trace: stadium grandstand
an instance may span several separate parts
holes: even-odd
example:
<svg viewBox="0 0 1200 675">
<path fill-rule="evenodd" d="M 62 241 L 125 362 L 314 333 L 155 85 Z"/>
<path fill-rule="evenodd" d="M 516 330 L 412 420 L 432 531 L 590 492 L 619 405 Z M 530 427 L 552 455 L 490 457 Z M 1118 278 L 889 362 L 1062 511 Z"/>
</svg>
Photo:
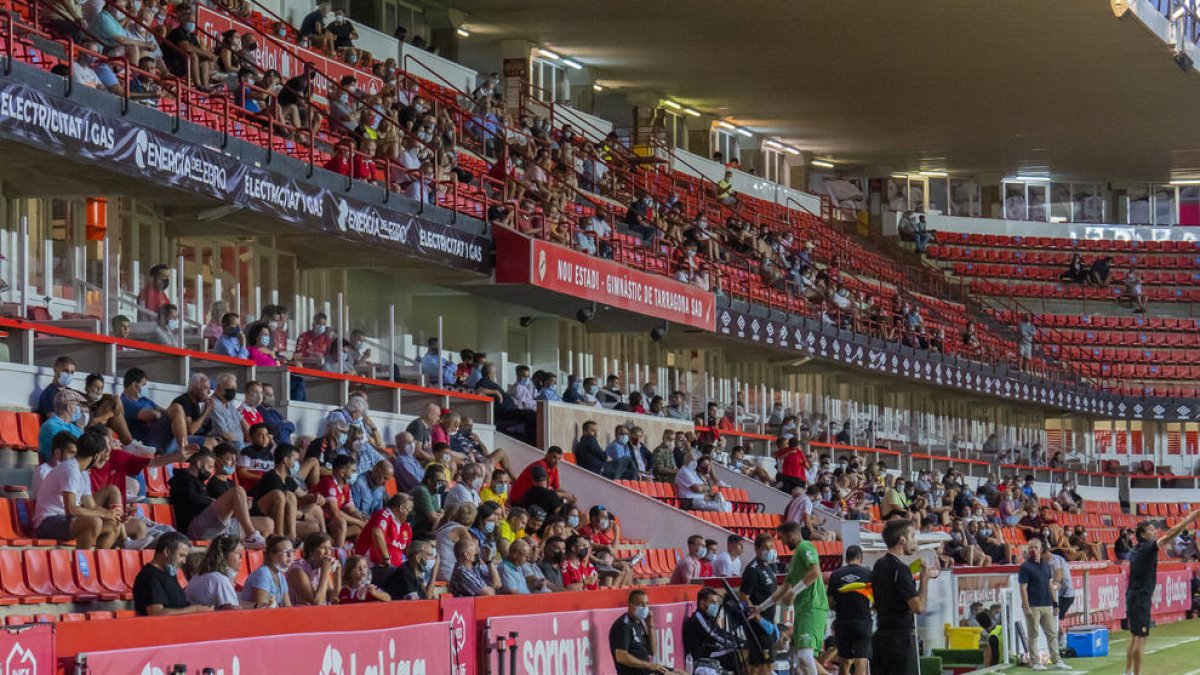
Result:
<svg viewBox="0 0 1200 675">
<path fill-rule="evenodd" d="M 642 674 L 929 674 L 1034 670 L 1193 675 L 1200 589 L 1200 218 L 1200 136 L 1192 122 L 1200 9 L 1193 0 L 960 3 L 594 3 L 421 0 L 361 2 L 282 0 L 4 0 L 0 17 L 0 673 Z"/>
</svg>

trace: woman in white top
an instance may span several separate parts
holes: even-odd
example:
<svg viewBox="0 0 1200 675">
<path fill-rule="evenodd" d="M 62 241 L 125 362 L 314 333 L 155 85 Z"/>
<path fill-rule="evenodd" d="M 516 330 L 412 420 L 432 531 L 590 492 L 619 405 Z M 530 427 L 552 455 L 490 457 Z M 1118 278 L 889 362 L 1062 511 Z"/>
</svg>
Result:
<svg viewBox="0 0 1200 675">
<path fill-rule="evenodd" d="M 185 594 L 190 604 L 212 606 L 219 610 L 240 609 L 242 605 L 235 588 L 234 583 L 241 567 L 244 548 L 238 536 L 223 534 L 211 541 L 207 550 L 185 589 Z"/>
<path fill-rule="evenodd" d="M 469 527 L 476 520 L 477 508 L 472 502 L 461 502 L 447 508 L 442 520 L 435 530 L 436 548 L 439 559 L 444 560 L 455 560 L 454 547 L 459 540 L 471 537 Z M 439 566 L 438 575 L 439 580 L 448 582 L 452 576 L 454 565 Z"/>
</svg>

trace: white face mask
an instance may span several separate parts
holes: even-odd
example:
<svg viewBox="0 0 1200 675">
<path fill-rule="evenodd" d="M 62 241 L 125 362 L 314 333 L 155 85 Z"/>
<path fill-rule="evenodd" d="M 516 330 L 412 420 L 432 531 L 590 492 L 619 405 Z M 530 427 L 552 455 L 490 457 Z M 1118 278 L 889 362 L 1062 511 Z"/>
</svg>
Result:
<svg viewBox="0 0 1200 675">
<path fill-rule="evenodd" d="M 473 491 L 478 492 L 481 488 L 484 482 L 482 478 L 477 477 L 471 481 L 470 486 Z"/>
</svg>

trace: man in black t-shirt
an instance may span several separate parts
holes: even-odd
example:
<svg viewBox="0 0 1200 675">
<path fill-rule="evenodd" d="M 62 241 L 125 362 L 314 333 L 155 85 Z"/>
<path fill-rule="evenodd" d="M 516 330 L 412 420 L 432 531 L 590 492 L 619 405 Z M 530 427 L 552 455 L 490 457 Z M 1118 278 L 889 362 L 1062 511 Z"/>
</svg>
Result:
<svg viewBox="0 0 1200 675">
<path fill-rule="evenodd" d="M 189 378 L 187 391 L 173 400 L 167 407 L 166 414 L 162 416 L 148 434 L 147 439 L 149 444 L 163 452 L 173 452 L 191 443 L 200 444 L 209 433 L 211 428 L 209 417 L 212 407 L 210 400 L 211 394 L 209 377 L 202 373 L 195 373 Z"/>
<path fill-rule="evenodd" d="M 197 540 L 211 540 L 222 534 L 242 535 L 245 548 L 264 548 L 265 540 L 256 529 L 247 506 L 247 494 L 241 486 L 231 485 L 217 496 L 210 494 L 206 484 L 212 482 L 216 462 L 213 452 L 207 449 L 202 449 L 191 456 L 185 469 L 175 471 L 168 483 L 169 497 L 178 530 Z"/>
<path fill-rule="evenodd" d="M 744 602 L 748 601 L 752 607 L 757 607 L 773 596 L 777 589 L 777 575 L 774 563 L 777 556 L 774 537 L 768 533 L 760 533 L 755 540 L 755 559 L 744 569 L 739 590 L 739 597 Z M 749 622 L 755 637 L 758 641 L 757 646 L 751 640 L 747 646 L 747 659 L 752 668 L 751 672 L 760 675 L 769 675 L 773 663 L 774 645 L 776 638 L 763 622 L 775 623 L 777 610 L 774 605 L 761 612 L 759 618 Z"/>
<path fill-rule="evenodd" d="M 1157 581 L 1157 569 L 1158 553 L 1161 548 L 1170 547 L 1175 537 L 1187 529 L 1200 515 L 1200 509 L 1191 512 L 1179 523 L 1165 532 L 1161 537 L 1155 537 L 1158 533 L 1156 525 L 1150 521 L 1144 521 L 1138 524 L 1135 530 L 1137 545 L 1131 552 L 1129 560 L 1129 583 L 1126 594 L 1127 606 L 1127 617 L 1125 621 L 1131 636 L 1127 651 L 1125 672 L 1135 675 L 1141 675 L 1143 652 L 1150 630 L 1150 619 L 1151 600 Z"/>
<path fill-rule="evenodd" d="M 154 558 L 138 572 L 132 591 L 136 614 L 143 616 L 156 616 L 194 613 L 212 611 L 213 607 L 205 605 L 190 605 L 178 580 L 179 567 L 187 560 L 191 544 L 185 536 L 177 532 L 169 532 L 162 535 L 156 542 Z"/>
<path fill-rule="evenodd" d="M 299 472 L 299 449 L 289 444 L 279 444 L 274 451 L 275 468 L 265 473 L 248 494 L 254 499 L 253 515 L 270 517 L 274 521 L 276 534 L 295 540 L 317 531 L 324 532 L 324 517 L 322 509 L 326 500 L 319 494 L 309 492 L 302 487 L 293 475 Z"/>
<path fill-rule="evenodd" d="M 870 601 L 865 595 L 852 589 L 847 591 L 847 586 L 868 582 L 872 571 L 862 566 L 863 554 L 861 547 L 853 545 L 846 549 L 845 556 L 846 565 L 836 570 L 831 574 L 828 586 L 830 606 L 834 611 L 833 633 L 839 657 L 848 664 L 852 675 L 867 675 L 868 660 L 871 655 L 872 622 Z"/>
<path fill-rule="evenodd" d="M 203 47 L 196 36 L 196 28 L 195 17 L 190 9 L 183 7 L 177 12 L 178 26 L 166 34 L 163 50 L 163 60 L 172 74 L 182 78 L 191 78 L 189 83 L 194 86 L 206 88 L 210 85 L 209 81 L 211 69 L 216 60 L 216 55 Z"/>
<path fill-rule="evenodd" d="M 436 581 L 438 563 L 433 546 L 428 540 L 419 539 L 412 541 L 406 552 L 407 556 L 403 565 L 394 569 L 384 578 L 379 579 L 377 583 L 393 600 L 421 600 L 428 599 Z M 386 570 L 386 566 L 381 567 Z"/>
<path fill-rule="evenodd" d="M 877 628 L 872 640 L 870 667 L 871 675 L 918 675 L 917 646 L 915 640 L 915 614 L 925 612 L 928 593 L 927 575 L 923 575 L 920 584 L 916 583 L 910 568 L 900 557 L 915 554 L 917 550 L 916 531 L 911 521 L 904 519 L 891 519 L 886 524 L 881 535 L 889 552 L 875 563 L 870 578 L 875 598 Z"/>
<path fill-rule="evenodd" d="M 676 672 L 664 665 L 657 664 L 652 661 L 655 648 L 655 641 L 653 619 L 650 611 L 647 594 L 641 590 L 633 590 L 628 597 L 627 612 L 621 615 L 610 627 L 608 638 L 616 675 L 635 675 L 672 674 Z"/>
</svg>

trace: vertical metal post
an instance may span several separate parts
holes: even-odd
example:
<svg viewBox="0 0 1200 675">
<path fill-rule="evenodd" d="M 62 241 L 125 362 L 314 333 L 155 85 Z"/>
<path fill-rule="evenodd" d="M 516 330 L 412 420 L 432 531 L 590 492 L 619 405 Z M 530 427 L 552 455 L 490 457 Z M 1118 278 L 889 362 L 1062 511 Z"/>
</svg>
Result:
<svg viewBox="0 0 1200 675">
<path fill-rule="evenodd" d="M 337 333 L 336 342 L 334 349 L 337 360 L 337 372 L 341 375 L 345 370 L 344 364 L 345 358 L 342 346 L 342 341 L 346 340 L 345 329 L 345 315 L 343 309 L 343 293 L 339 291 L 336 296 L 337 314 Z"/>
<path fill-rule="evenodd" d="M 43 242 L 43 297 L 48 312 L 49 310 L 53 294 L 53 241 L 48 239 Z"/>
<path fill-rule="evenodd" d="M 203 277 L 198 273 L 195 278 L 194 284 L 195 292 L 195 311 L 196 321 L 201 338 L 201 342 L 200 347 L 202 351 L 208 351 L 208 346 L 207 341 L 203 339 L 203 335 L 206 324 L 206 313 L 204 307 Z"/>
<path fill-rule="evenodd" d="M 516 675 L 517 671 L 517 643 L 518 633 L 514 631 L 508 634 L 508 638 L 511 643 L 509 646 L 509 671 L 510 675 Z"/>
<path fill-rule="evenodd" d="M 102 269 L 101 292 L 102 301 L 101 314 L 102 325 L 100 330 L 104 334 L 110 333 L 111 319 L 110 302 L 111 298 L 110 279 L 111 268 L 110 265 L 110 241 L 107 234 L 101 243 L 102 257 Z"/>
<path fill-rule="evenodd" d="M 507 662 L 506 658 L 508 649 L 507 639 L 504 635 L 497 638 L 497 644 L 498 656 L 497 660 L 498 668 L 498 675 L 505 675 L 506 673 Z"/>
<path fill-rule="evenodd" d="M 437 321 L 437 329 L 438 347 L 439 351 L 438 355 L 439 363 L 437 381 L 437 385 L 439 389 L 444 388 L 443 376 L 444 376 L 443 369 L 440 364 L 442 357 L 442 350 L 444 349 L 443 316 L 439 313 Z"/>
<path fill-rule="evenodd" d="M 27 216 L 22 215 L 20 221 L 19 257 L 20 267 L 20 317 L 24 320 L 28 315 L 29 273 L 29 229 Z"/>
<path fill-rule="evenodd" d="M 185 342 L 184 335 L 186 331 L 185 311 L 186 307 L 185 305 L 186 301 L 184 283 L 185 276 L 184 271 L 185 260 L 183 254 L 177 257 L 177 264 L 175 277 L 176 283 L 176 290 L 178 321 L 178 337 L 177 346 L 181 348 L 185 347 Z"/>
<path fill-rule="evenodd" d="M 389 306 L 388 334 L 389 336 L 389 378 L 395 373 L 397 360 L 396 359 L 397 339 L 395 323 L 395 304 Z"/>
</svg>

